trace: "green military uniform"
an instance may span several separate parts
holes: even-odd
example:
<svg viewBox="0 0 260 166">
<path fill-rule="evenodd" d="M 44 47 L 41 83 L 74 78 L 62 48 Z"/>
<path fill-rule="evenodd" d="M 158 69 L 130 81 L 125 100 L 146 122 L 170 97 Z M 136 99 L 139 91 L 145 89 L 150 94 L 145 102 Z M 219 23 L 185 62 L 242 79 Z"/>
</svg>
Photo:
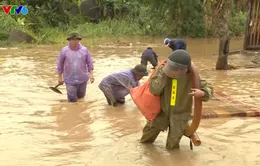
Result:
<svg viewBox="0 0 260 166">
<path fill-rule="evenodd" d="M 189 121 L 192 117 L 192 105 L 193 103 L 192 96 L 188 94 L 192 91 L 191 90 L 192 86 L 191 73 L 189 73 L 184 76 L 177 79 L 173 79 L 166 76 L 162 69 L 164 67 L 160 66 L 155 74 L 151 79 L 150 84 L 150 92 L 156 95 L 161 95 L 161 112 L 157 116 L 152 122 L 147 122 L 147 123 L 143 130 L 143 134 L 141 140 L 142 143 L 149 143 L 153 142 L 157 137 L 161 131 L 165 131 L 169 127 L 167 142 L 166 147 L 168 149 L 174 149 L 179 148 L 179 143 L 184 133 L 185 128 L 186 128 Z M 201 90 L 205 91 L 205 96 L 201 99 L 204 101 L 208 101 L 211 97 L 213 93 L 213 88 L 207 85 L 207 81 L 201 81 Z"/>
</svg>

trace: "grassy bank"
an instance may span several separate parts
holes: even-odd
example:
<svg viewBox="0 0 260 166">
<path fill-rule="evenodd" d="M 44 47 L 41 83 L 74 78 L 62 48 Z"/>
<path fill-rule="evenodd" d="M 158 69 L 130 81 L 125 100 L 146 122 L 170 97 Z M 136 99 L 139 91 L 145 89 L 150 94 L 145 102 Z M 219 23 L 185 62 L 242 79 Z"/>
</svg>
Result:
<svg viewBox="0 0 260 166">
<path fill-rule="evenodd" d="M 30 26 L 23 23 L 23 20 L 17 19 L 10 15 L 5 15 L 0 12 L 0 30 L 0 46 L 13 46 L 12 43 L 7 42 L 10 31 L 14 28 L 18 28 L 31 35 L 37 40 L 37 44 L 66 44 L 66 37 L 70 32 L 75 31 L 79 32 L 83 37 L 87 38 L 91 38 L 90 44 L 95 44 L 98 40 L 98 38 L 107 38 L 124 37 L 141 36 L 150 36 L 159 37 L 157 36 L 166 37 L 175 37 L 179 34 L 169 36 L 167 35 L 176 33 L 168 32 L 167 28 L 163 28 L 164 26 L 162 21 L 157 24 L 149 25 L 149 24 L 141 26 L 139 22 L 134 19 L 129 18 L 121 19 L 122 20 L 114 19 L 106 20 L 99 23 L 98 24 L 86 22 L 74 24 L 66 27 L 58 27 L 54 28 L 46 26 L 42 28 L 35 30 L 30 28 Z M 234 13 L 230 19 L 229 26 L 233 36 L 240 36 L 244 33 L 244 29 L 246 18 L 246 13 L 238 12 L 240 13 Z M 210 24 L 207 24 L 204 30 L 200 30 L 206 33 L 201 36 L 191 36 L 194 37 L 206 38 L 209 37 L 214 37 L 214 32 L 210 29 L 213 29 Z"/>
<path fill-rule="evenodd" d="M 112 37 L 135 36 L 145 36 L 145 34 L 142 29 L 138 26 L 138 24 L 131 23 L 131 24 L 126 20 L 106 20 L 98 24 L 92 23 L 87 23 L 81 24 L 76 27 L 70 26 L 72 27 L 66 28 L 52 28 L 48 27 L 39 29 L 36 33 L 24 26 L 18 24 L 11 21 L 5 23 L 6 27 L 3 27 L 4 32 L 3 30 L 0 34 L 0 45 L 10 46 L 12 43 L 7 42 L 9 34 L 12 28 L 18 28 L 32 36 L 37 40 L 37 44 L 63 44 L 67 42 L 66 39 L 67 35 L 73 31 L 77 31 L 78 32 L 85 38 L 90 38 L 95 39 L 107 37 L 106 38 Z M 5 25 L 0 25 L 0 27 L 3 26 Z M 91 41 L 95 42 L 96 40 Z M 1 22 L 1 17 L 0 20 Z"/>
</svg>

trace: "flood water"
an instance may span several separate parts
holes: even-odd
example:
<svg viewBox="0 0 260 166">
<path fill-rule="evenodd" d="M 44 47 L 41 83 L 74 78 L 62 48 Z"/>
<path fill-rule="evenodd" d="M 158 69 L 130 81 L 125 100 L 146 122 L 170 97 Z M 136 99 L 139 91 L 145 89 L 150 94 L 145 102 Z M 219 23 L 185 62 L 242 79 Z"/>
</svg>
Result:
<svg viewBox="0 0 260 166">
<path fill-rule="evenodd" d="M 66 98 L 66 91 L 64 85 L 60 87 L 62 95 L 52 92 L 48 87 L 57 85 L 57 76 L 55 72 L 55 65 L 57 56 L 62 46 L 40 46 L 29 48 L 0 49 L 0 166 L 7 166 L 121 166 L 170 166 L 174 165 L 185 166 L 260 166 L 260 118 L 229 118 L 203 119 L 200 127 L 197 131 L 202 142 L 201 146 L 195 147 L 192 152 L 189 148 L 189 140 L 183 136 L 181 143 L 180 150 L 170 151 L 165 150 L 167 132 L 161 133 L 155 143 L 150 145 L 143 145 L 138 142 L 141 136 L 145 120 L 128 95 L 126 105 L 115 108 L 108 106 L 104 97 L 97 86 L 101 79 L 110 73 L 134 67 L 140 60 L 141 52 L 148 46 L 152 46 L 159 55 L 160 60 L 166 58 L 171 51 L 162 45 L 163 39 L 131 39 L 132 46 L 126 43 L 105 44 L 110 42 L 102 41 L 97 45 L 89 48 L 93 55 L 95 71 L 95 82 L 88 85 L 86 98 L 76 103 L 67 103 Z M 260 107 L 260 69 L 245 69 L 230 71 L 214 71 L 217 56 L 212 55 L 218 51 L 218 40 L 197 40 L 187 40 L 188 50 L 192 54 L 192 59 L 198 67 L 202 76 L 218 90 L 224 91 L 246 105 Z M 213 101 L 204 104 L 204 109 L 208 110 L 219 108 L 230 107 L 229 102 Z M 253 57 L 242 55 L 233 55 L 229 58 L 231 63 L 242 64 L 249 60 Z M 231 50 L 242 49 L 242 39 L 234 39 L 231 46 Z M 87 46 L 88 42 L 83 40 L 83 44 Z M 231 109 L 237 109 L 234 105 Z"/>
</svg>

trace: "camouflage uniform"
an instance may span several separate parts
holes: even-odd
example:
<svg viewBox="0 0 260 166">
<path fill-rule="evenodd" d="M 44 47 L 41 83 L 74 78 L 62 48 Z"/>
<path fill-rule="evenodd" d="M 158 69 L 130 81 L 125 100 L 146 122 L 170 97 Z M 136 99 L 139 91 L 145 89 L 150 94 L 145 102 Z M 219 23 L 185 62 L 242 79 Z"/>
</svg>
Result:
<svg viewBox="0 0 260 166">
<path fill-rule="evenodd" d="M 179 143 L 184 133 L 185 128 L 186 128 L 189 121 L 192 117 L 192 105 L 193 101 L 191 96 L 187 93 L 190 93 L 192 86 L 191 73 L 189 73 L 183 77 L 176 79 L 172 79 L 166 76 L 162 70 L 162 66 L 160 66 L 155 74 L 151 79 L 150 86 L 150 91 L 155 95 L 161 95 L 161 112 L 157 116 L 152 122 L 147 122 L 147 123 L 143 130 L 143 134 L 141 140 L 142 143 L 153 143 L 161 131 L 169 130 L 168 135 L 166 147 L 168 150 L 179 148 Z M 213 93 L 213 87 L 208 86 L 207 82 L 203 80 L 201 83 L 201 90 L 205 91 L 205 96 L 201 99 L 204 101 L 208 101 L 211 97 Z M 172 84 L 173 84 L 172 80 L 177 80 L 175 106 L 171 105 Z"/>
</svg>

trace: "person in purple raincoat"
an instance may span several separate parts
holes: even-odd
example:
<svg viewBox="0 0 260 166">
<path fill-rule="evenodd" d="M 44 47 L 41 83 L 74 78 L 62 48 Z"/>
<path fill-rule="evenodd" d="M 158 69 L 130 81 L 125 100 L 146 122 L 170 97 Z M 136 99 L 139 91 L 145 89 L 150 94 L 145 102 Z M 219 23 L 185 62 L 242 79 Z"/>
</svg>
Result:
<svg viewBox="0 0 260 166">
<path fill-rule="evenodd" d="M 108 104 L 113 106 L 115 107 L 119 104 L 124 104 L 125 102 L 125 96 L 129 94 L 130 92 L 130 88 L 132 88 L 136 87 L 140 85 L 139 80 L 141 80 L 143 77 L 148 75 L 148 73 L 145 65 L 140 64 L 138 65 L 137 65 L 132 69 L 125 70 L 117 73 L 113 73 L 107 76 L 103 79 L 99 85 L 99 88 L 104 94 Z"/>
<path fill-rule="evenodd" d="M 69 35 L 67 39 L 69 42 L 68 41 L 68 46 L 65 47 L 61 50 L 57 59 L 57 64 L 58 82 L 61 84 L 65 83 L 66 84 L 67 96 L 69 102 L 75 102 L 79 99 L 85 97 L 87 84 L 88 80 L 92 83 L 94 82 L 94 78 L 93 71 L 94 70 L 92 58 L 90 53 L 87 48 L 82 45 L 78 42 L 82 39 L 78 33 L 74 32 L 70 34 Z"/>
</svg>

